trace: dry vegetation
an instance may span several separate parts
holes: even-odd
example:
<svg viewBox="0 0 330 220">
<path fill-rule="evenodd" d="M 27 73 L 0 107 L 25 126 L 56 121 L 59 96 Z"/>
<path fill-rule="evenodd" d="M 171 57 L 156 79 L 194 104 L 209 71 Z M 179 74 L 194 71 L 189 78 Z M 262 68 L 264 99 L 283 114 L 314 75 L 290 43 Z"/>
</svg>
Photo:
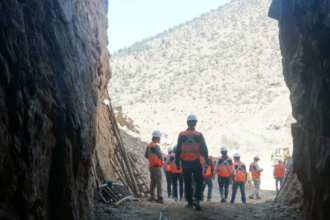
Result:
<svg viewBox="0 0 330 220">
<path fill-rule="evenodd" d="M 169 103 L 177 100 L 196 101 L 207 104 L 215 104 L 240 106 L 246 104 L 270 104 L 277 96 L 287 93 L 282 74 L 278 36 L 277 22 L 266 17 L 271 0 L 234 0 L 229 4 L 212 11 L 190 21 L 168 30 L 153 37 L 137 43 L 128 48 L 117 51 L 112 55 L 111 62 L 113 77 L 109 85 L 109 91 L 111 96 L 117 103 L 125 106 L 140 103 Z"/>
</svg>

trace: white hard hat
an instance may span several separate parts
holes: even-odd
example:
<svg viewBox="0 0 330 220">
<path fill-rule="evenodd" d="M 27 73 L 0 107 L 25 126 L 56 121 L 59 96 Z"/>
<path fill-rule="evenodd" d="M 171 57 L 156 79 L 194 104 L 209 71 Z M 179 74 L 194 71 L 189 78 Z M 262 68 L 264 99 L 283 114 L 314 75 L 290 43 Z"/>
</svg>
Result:
<svg viewBox="0 0 330 220">
<path fill-rule="evenodd" d="M 176 143 L 173 147 L 174 150 L 177 146 L 177 145 Z"/>
<path fill-rule="evenodd" d="M 259 155 L 255 155 L 254 159 L 255 158 L 256 158 L 260 160 L 260 159 Z"/>
<path fill-rule="evenodd" d="M 160 137 L 158 138 L 162 137 L 162 135 L 160 131 L 159 130 L 155 130 L 152 134 L 152 137 Z"/>
<path fill-rule="evenodd" d="M 279 157 L 278 162 L 282 162 L 283 161 L 281 157 L 280 159 Z"/>
<path fill-rule="evenodd" d="M 197 119 L 196 115 L 192 114 L 190 114 L 187 119 L 187 121 L 197 121 Z"/>
<path fill-rule="evenodd" d="M 171 146 L 168 147 L 168 152 L 172 151 L 173 149 L 173 147 Z"/>
<path fill-rule="evenodd" d="M 233 157 L 240 157 L 240 155 L 237 151 L 236 153 L 234 153 Z"/>
<path fill-rule="evenodd" d="M 226 151 L 227 151 L 227 147 L 226 146 L 222 146 L 220 149 L 221 152 Z"/>
</svg>

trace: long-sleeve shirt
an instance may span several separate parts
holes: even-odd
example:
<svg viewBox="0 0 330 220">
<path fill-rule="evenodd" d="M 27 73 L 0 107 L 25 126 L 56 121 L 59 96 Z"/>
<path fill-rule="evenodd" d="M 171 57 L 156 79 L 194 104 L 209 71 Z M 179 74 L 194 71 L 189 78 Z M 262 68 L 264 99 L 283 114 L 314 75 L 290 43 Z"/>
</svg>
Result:
<svg viewBox="0 0 330 220">
<path fill-rule="evenodd" d="M 150 148 L 152 153 L 156 153 L 159 159 L 163 160 L 162 161 L 164 160 L 163 155 L 163 154 L 160 149 L 159 145 L 157 145 L 153 148 Z M 149 159 L 148 158 L 148 148 L 147 146 L 145 153 L 145 158 Z"/>
<path fill-rule="evenodd" d="M 201 132 L 200 135 L 197 135 L 193 137 L 194 140 L 198 143 L 199 143 L 202 156 L 204 157 L 207 164 L 209 164 L 208 153 L 208 149 L 206 145 L 204 137 L 203 136 Z M 180 160 L 180 156 L 182 152 L 181 145 L 187 140 L 187 136 L 180 133 L 178 138 L 176 152 L 175 151 L 176 156 L 175 158 L 176 164 L 179 164 Z M 185 161 L 181 160 L 182 166 L 184 167 L 188 167 L 192 168 L 201 166 L 200 159 L 197 159 L 193 161 Z M 188 128 L 187 130 L 195 131 L 195 129 L 193 128 Z"/>
</svg>

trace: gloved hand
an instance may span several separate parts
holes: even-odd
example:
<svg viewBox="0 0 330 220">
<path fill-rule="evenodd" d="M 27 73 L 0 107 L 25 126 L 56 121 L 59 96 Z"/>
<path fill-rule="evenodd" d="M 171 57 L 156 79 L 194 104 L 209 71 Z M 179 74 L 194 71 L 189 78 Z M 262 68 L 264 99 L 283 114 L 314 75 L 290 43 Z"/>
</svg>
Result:
<svg viewBox="0 0 330 220">
<path fill-rule="evenodd" d="M 209 165 L 207 163 L 206 165 L 206 160 L 204 164 L 203 174 L 204 176 L 207 171 Z"/>
<path fill-rule="evenodd" d="M 180 162 L 176 160 L 175 162 L 177 167 L 180 167 Z"/>
</svg>

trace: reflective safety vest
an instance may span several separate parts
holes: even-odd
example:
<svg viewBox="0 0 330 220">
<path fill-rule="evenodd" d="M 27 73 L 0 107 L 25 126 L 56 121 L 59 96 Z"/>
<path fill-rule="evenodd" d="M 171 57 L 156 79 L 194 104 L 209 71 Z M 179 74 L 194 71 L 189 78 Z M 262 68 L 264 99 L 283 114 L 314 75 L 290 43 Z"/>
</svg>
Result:
<svg viewBox="0 0 330 220">
<path fill-rule="evenodd" d="M 281 178 L 285 176 L 285 165 L 281 164 L 278 164 L 274 166 L 275 168 L 275 177 L 277 177 Z"/>
<path fill-rule="evenodd" d="M 211 174 L 211 165 L 209 165 L 207 169 L 205 175 L 204 173 L 204 177 L 207 176 L 211 176 L 212 172 Z M 205 164 L 205 160 L 203 156 L 202 158 L 201 156 L 200 161 L 202 165 L 203 171 L 204 171 Z M 209 159 L 210 161 L 210 156 Z"/>
<path fill-rule="evenodd" d="M 222 157 L 219 157 L 219 162 L 222 158 L 223 160 L 224 161 L 220 164 L 218 164 L 217 174 L 222 177 L 231 177 L 229 176 L 233 175 L 233 165 L 228 162 L 233 160 L 231 158 L 227 156 L 227 159 L 223 159 Z"/>
<path fill-rule="evenodd" d="M 180 169 L 177 169 L 177 166 L 175 162 L 175 158 L 175 153 L 173 153 L 172 152 L 171 157 L 173 157 L 174 159 L 170 164 L 170 168 L 172 173 L 182 173 L 182 167 L 180 162 Z"/>
<path fill-rule="evenodd" d="M 259 178 L 261 175 L 260 171 L 257 171 L 256 166 L 258 165 L 254 162 L 253 161 L 250 165 L 250 170 L 252 178 Z"/>
<path fill-rule="evenodd" d="M 149 166 L 152 167 L 156 167 L 154 166 L 161 167 L 163 166 L 163 161 L 160 159 L 159 159 L 157 154 L 152 152 L 151 149 L 151 148 L 155 148 L 157 145 L 156 143 L 152 142 L 148 145 L 148 154 Z"/>
<path fill-rule="evenodd" d="M 196 135 L 200 135 L 200 132 L 194 131 L 191 135 L 186 131 L 182 132 L 181 131 L 181 135 L 185 135 L 187 136 L 187 140 L 183 143 L 181 145 L 181 150 L 182 152 L 180 156 L 184 161 L 192 161 L 198 159 L 200 159 L 201 155 L 201 153 L 200 144 L 193 139 Z"/>
<path fill-rule="evenodd" d="M 165 163 L 165 171 L 171 171 L 171 166 Z M 166 157 L 167 159 L 170 158 L 170 155 L 167 155 Z M 167 161 L 167 160 L 166 159 L 166 161 Z"/>
<path fill-rule="evenodd" d="M 241 182 L 246 180 L 246 173 L 247 175 L 246 171 L 243 166 L 245 166 L 245 164 L 241 162 L 235 162 L 234 165 L 236 173 L 235 177 L 234 178 L 235 181 L 237 182 Z"/>
</svg>

